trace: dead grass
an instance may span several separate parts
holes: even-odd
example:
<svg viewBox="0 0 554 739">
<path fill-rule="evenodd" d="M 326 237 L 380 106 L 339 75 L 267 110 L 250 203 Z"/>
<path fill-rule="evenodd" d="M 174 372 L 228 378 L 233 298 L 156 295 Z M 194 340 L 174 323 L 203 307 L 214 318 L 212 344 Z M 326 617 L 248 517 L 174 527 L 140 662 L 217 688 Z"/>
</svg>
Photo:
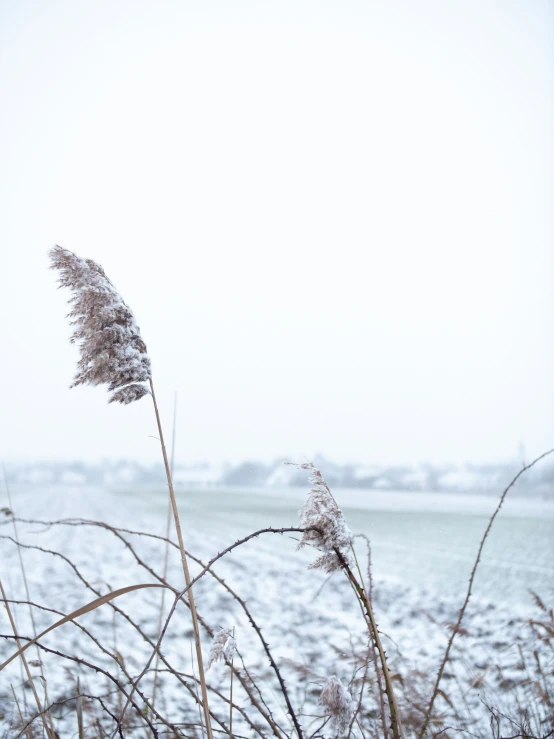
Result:
<svg viewBox="0 0 554 739">
<path fill-rule="evenodd" d="M 535 594 L 536 615 L 519 624 L 517 644 L 511 644 L 486 665 L 476 664 L 467 648 L 461 625 L 436 622 L 436 629 L 459 637 L 451 646 L 449 663 L 454 663 L 453 675 L 445 671 L 435 699 L 435 708 L 426 736 L 452 738 L 462 736 L 543 739 L 551 735 L 554 717 L 554 628 L 553 611 L 542 598 Z M 92 627 L 68 618 L 64 628 L 78 629 L 82 638 L 100 643 L 105 659 L 100 665 L 69 649 L 54 650 L 38 639 L 41 655 L 67 664 L 67 691 L 54 697 L 44 711 L 48 710 L 60 734 L 70 724 L 87 737 L 110 737 L 116 727 L 119 737 L 144 737 L 147 730 L 154 736 L 202 737 L 202 727 L 198 717 L 198 680 L 193 674 L 179 671 L 161 644 L 158 668 L 145 671 L 149 680 L 157 673 L 159 694 L 156 708 L 141 686 L 136 672 L 126 663 L 112 643 L 114 634 L 99 640 Z M 286 660 L 280 664 L 264 635 L 263 614 L 254 613 L 240 596 L 217 572 L 216 562 L 206 564 L 188 552 L 189 560 L 197 562 L 212 584 L 243 613 L 269 662 L 267 670 L 260 665 L 246 665 L 239 659 L 225 668 L 234 678 L 233 697 L 208 678 L 213 727 L 217 735 L 230 734 L 229 711 L 233 709 L 233 737 L 274 736 L 287 739 L 296 733 L 292 717 L 282 720 L 289 707 L 307 739 L 325 736 L 325 716 L 314 714 L 321 674 L 303 661 Z M 351 672 L 350 691 L 356 702 L 356 712 L 349 733 L 350 737 L 384 738 L 382 698 L 366 636 L 362 630 L 351 634 L 349 649 L 338 649 L 333 657 Z M 382 635 L 405 737 L 415 737 L 421 730 L 434 686 L 434 674 L 410 663 L 387 637 Z M 159 585 L 165 584 L 157 562 L 146 561 L 137 543 L 143 538 L 166 541 L 165 537 L 115 528 L 102 522 L 74 521 L 41 522 L 46 526 L 98 527 L 107 531 L 133 556 L 138 567 Z M 11 695 L 11 738 L 35 736 L 40 715 L 29 706 L 17 706 Z M 112 597 L 102 606 L 112 608 L 154 651 L 155 643 L 138 621 Z M 94 595 L 99 591 L 64 554 L 72 575 Z M 179 708 L 179 722 L 167 696 L 178 683 L 183 698 Z M 219 626 L 199 613 L 199 624 L 208 639 Z M 133 711 L 121 718 L 121 695 L 127 700 L 134 687 Z M 177 589 L 167 583 L 167 590 L 181 607 L 189 608 Z M 40 603 L 19 601 L 12 606 L 42 610 Z M 93 676 L 104 675 L 104 689 L 100 691 Z M 304 685 L 304 699 L 299 701 L 299 691 L 289 685 Z M 378 608 L 379 588 L 374 585 L 372 599 Z M 40 547 L 41 556 L 63 556 Z M 16 548 L 27 547 L 11 537 L 8 541 Z M 178 544 L 166 539 L 171 551 L 178 552 Z M 489 721 L 483 725 L 483 711 L 488 711 Z M 14 687 L 14 694 L 23 694 L 21 685 Z M 515 673 L 521 674 L 517 681 L 507 679 Z M 285 681 L 283 670 L 290 676 Z"/>
</svg>

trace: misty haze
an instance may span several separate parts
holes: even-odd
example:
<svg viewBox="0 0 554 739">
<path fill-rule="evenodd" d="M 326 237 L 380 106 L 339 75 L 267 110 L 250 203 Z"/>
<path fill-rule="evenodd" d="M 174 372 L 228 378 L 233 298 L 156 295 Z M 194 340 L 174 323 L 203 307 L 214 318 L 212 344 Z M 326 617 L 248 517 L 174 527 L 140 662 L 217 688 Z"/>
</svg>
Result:
<svg viewBox="0 0 554 739">
<path fill-rule="evenodd" d="M 0 5 L 1 116 L 2 369 L 0 549 L 0 736 L 6 739 L 202 738 L 353 739 L 547 739 L 554 736 L 554 258 L 553 240 L 554 12 L 549 1 L 399 0 L 189 1 L 8 2 Z"/>
</svg>

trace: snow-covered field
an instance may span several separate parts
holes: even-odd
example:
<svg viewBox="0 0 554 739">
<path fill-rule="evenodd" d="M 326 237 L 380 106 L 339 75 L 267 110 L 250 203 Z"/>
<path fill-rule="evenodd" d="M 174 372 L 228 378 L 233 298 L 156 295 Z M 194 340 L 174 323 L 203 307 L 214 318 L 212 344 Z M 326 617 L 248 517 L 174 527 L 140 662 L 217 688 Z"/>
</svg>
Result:
<svg viewBox="0 0 554 739">
<path fill-rule="evenodd" d="M 372 542 L 375 575 L 400 584 L 435 589 L 446 595 L 456 595 L 466 585 L 480 539 L 498 500 L 498 496 L 486 495 L 377 491 L 340 489 L 333 491 L 353 532 L 366 534 Z M 529 589 L 541 592 L 554 584 L 554 499 L 519 497 L 515 488 L 507 499 L 488 539 L 475 590 L 476 594 L 517 605 L 531 603 Z M 296 526 L 299 512 L 307 491 L 300 488 L 254 491 L 246 489 L 184 491 L 178 492 L 181 510 L 194 527 L 228 542 L 235 537 L 266 526 Z M 165 515 L 166 491 L 159 489 L 141 494 L 141 502 L 154 515 Z M 136 501 L 134 491 L 127 492 Z"/>
<path fill-rule="evenodd" d="M 481 496 L 339 490 L 334 493 L 353 532 L 366 534 L 371 540 L 375 611 L 398 682 L 408 726 L 418 694 L 427 695 L 448 637 L 448 625 L 457 615 L 479 540 L 497 500 Z M 349 585 L 340 572 L 329 577 L 306 568 L 315 553 L 297 549 L 294 535 L 268 534 L 250 542 L 218 562 L 214 570 L 243 599 L 270 646 L 307 737 L 324 721 L 316 699 L 326 678 L 334 672 L 350 686 L 356 701 L 367 656 L 365 626 Z M 487 544 L 465 623 L 467 633 L 460 637 L 442 686 L 448 699 L 439 697 L 437 711 L 456 715 L 457 727 L 478 736 L 490 736 L 489 717 L 483 701 L 502 707 L 512 702 L 524 677 L 518 647 L 526 638 L 522 619 L 542 617 L 528 590 L 539 593 L 548 606 L 552 601 L 554 576 L 554 505 L 541 499 L 526 500 L 516 496 L 506 503 Z M 115 533 L 95 526 L 41 525 L 19 522 L 20 542 L 50 550 L 22 549 L 32 602 L 66 613 L 95 598 L 79 575 L 98 593 L 153 579 Z M 178 497 L 187 549 L 205 561 L 240 536 L 263 527 L 297 526 L 304 491 L 290 489 L 178 491 Z M 12 490 L 14 513 L 21 518 L 48 521 L 80 518 L 163 535 L 168 498 L 165 490 L 64 489 Z M 152 650 L 134 627 L 107 605 L 78 619 L 82 625 L 119 659 L 119 665 L 73 624 L 67 624 L 43 638 L 44 645 L 99 665 L 126 681 L 120 665 L 132 676 L 139 674 Z M 194 588 L 199 613 L 212 630 L 235 627 L 243 665 L 255 679 L 277 727 L 283 736 L 294 734 L 276 678 L 242 607 L 208 574 Z M 107 677 L 56 655 L 41 653 L 50 701 L 75 695 L 77 675 L 91 695 L 114 693 Z M 190 618 L 184 608 L 178 608 L 163 645 L 164 655 L 192 687 Z M 32 694 L 23 688 L 19 660 L 0 673 L 0 725 L 6 737 L 17 737 L 11 688 L 32 707 Z M 198 714 L 185 686 L 165 673 L 158 705 L 173 723 L 198 724 Z M 117 603 L 151 639 L 157 634 L 160 590 L 144 590 L 121 597 Z M 5 538 L 0 539 L 1 577 L 9 599 L 26 600 L 15 543 Z M 258 729 L 235 716 L 235 733 L 245 736 L 275 733 L 236 683 L 234 697 Z M 156 540 L 124 533 L 141 559 L 162 574 L 164 545 Z M 381 736 L 370 669 L 361 715 L 365 735 Z M 59 736 L 78 736 L 71 703 L 57 708 Z M 229 672 L 219 664 L 210 670 L 208 681 L 226 697 L 229 689 Z M 26 605 L 13 605 L 19 632 L 27 637 L 32 629 Z M 172 550 L 168 580 L 177 587 L 182 583 L 178 554 Z M 58 618 L 55 613 L 33 609 L 38 631 Z M 226 723 L 229 706 L 214 694 L 212 708 Z M 14 650 L 13 642 L 0 641 L 3 659 Z M 152 674 L 146 674 L 143 685 L 146 696 L 152 693 Z M 13 528 L 8 516 L 0 534 L 13 537 Z M 0 621 L 2 635 L 11 633 L 5 611 Z M 366 542 L 359 540 L 358 551 L 365 564 Z M 183 733 L 193 737 L 195 728 L 188 726 Z M 51 552 L 63 553 L 76 567 L 60 557 Z M 352 733 L 362 736 L 356 725 Z"/>
</svg>

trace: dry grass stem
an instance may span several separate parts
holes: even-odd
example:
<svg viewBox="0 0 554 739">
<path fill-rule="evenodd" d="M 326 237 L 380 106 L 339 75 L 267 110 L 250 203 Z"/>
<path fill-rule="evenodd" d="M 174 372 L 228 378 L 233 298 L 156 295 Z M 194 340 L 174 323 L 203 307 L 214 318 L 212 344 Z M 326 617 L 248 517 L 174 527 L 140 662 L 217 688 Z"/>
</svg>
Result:
<svg viewBox="0 0 554 739">
<path fill-rule="evenodd" d="M 5 467 L 3 464 L 3 472 L 5 487 L 9 505 L 15 540 L 19 545 L 19 537 L 14 507 L 12 501 L 9 483 Z M 17 548 L 19 563 L 27 601 L 31 601 L 29 586 L 21 549 L 19 546 Z M 47 682 L 44 667 L 41 661 L 39 652 L 37 647 L 37 659 L 39 663 L 39 668 L 43 686 L 45 703 L 48 705 L 49 701 L 48 696 Z M 32 628 L 33 637 L 36 636 L 37 631 L 35 622 L 33 609 L 29 605 L 29 612 Z M 46 714 L 46 720 L 52 733 L 54 732 L 53 720 L 50 714 Z"/>
<path fill-rule="evenodd" d="M 190 585 L 190 576 L 184 548 L 178 511 L 172 484 L 172 480 L 152 378 L 151 363 L 135 317 L 99 264 L 89 259 L 84 259 L 59 245 L 50 250 L 51 268 L 58 272 L 60 286 L 69 288 L 72 293 L 70 300 L 72 307 L 69 317 L 74 328 L 71 341 L 78 344 L 80 351 L 80 358 L 73 386 L 84 384 L 95 385 L 106 384 L 111 395 L 109 402 L 118 402 L 125 405 L 140 399 L 150 392 L 152 397 L 179 546 L 186 583 Z M 202 688 L 203 705 L 208 739 L 212 739 L 210 717 L 199 631 L 193 594 L 191 590 L 188 594 L 195 638 L 198 667 Z M 121 714 L 127 709 L 128 701 Z"/>
<path fill-rule="evenodd" d="M 205 674 L 198 621 L 192 587 L 192 583 L 182 534 L 178 509 L 173 487 L 171 472 L 168 459 L 159 412 L 152 380 L 150 378 L 150 389 L 154 406 L 167 481 L 179 547 L 181 555 L 181 559 L 185 580 L 187 586 L 186 591 L 190 606 L 194 632 L 197 661 L 202 693 L 202 700 L 206 727 L 207 739 L 213 739 Z"/>
<path fill-rule="evenodd" d="M 16 625 L 3 585 L 0 579 L 0 591 L 8 616 L 16 642 L 20 651 L 20 655 L 37 707 L 39 713 L 41 717 L 46 734 L 49 739 L 57 739 L 54 730 L 49 727 L 47 718 L 43 711 L 41 703 L 36 688 L 33 675 L 32 675 L 26 658 L 21 649 L 21 643 L 19 639 Z"/>
<path fill-rule="evenodd" d="M 163 581 L 167 581 L 167 577 L 169 557 L 169 538 L 171 522 L 172 509 L 171 498 L 168 496 L 165 535 L 163 575 Z M 177 412 L 177 393 L 175 393 L 174 399 L 173 420 L 172 439 L 170 465 L 171 478 L 173 479 L 173 475 L 175 456 L 176 426 Z M 153 689 L 152 694 L 152 705 L 155 705 L 158 682 L 159 653 L 157 653 L 155 659 Z M 157 627 L 157 633 L 159 637 L 162 626 L 165 607 L 165 597 L 166 591 L 164 588 L 161 595 L 160 608 Z"/>
</svg>

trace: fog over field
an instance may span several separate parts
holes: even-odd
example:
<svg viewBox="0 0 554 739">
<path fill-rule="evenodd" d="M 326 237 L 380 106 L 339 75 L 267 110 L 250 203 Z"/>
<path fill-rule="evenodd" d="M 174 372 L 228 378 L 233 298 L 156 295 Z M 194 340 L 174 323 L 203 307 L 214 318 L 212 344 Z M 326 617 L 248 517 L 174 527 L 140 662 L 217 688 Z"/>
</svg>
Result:
<svg viewBox="0 0 554 739">
<path fill-rule="evenodd" d="M 67 343 L 66 294 L 55 289 L 55 275 L 48 272 L 46 251 L 54 242 L 100 263 L 134 312 L 152 358 L 162 418 L 170 424 L 174 391 L 179 392 L 179 462 L 296 459 L 321 453 L 341 463 L 386 464 L 519 462 L 521 443 L 529 460 L 552 445 L 554 406 L 554 224 L 552 220 L 554 99 L 551 2 L 382 1 L 245 0 L 237 6 L 221 0 L 144 2 L 98 0 L 85 6 L 64 0 L 37 5 L 25 0 L 0 7 L 0 93 L 7 115 L 0 117 L 2 218 L 0 236 L 7 262 L 0 274 L 4 398 L 0 428 L 0 454 L 5 461 L 130 459 L 151 463 L 158 461 L 155 423 L 147 402 L 121 410 L 102 406 L 102 392 L 89 387 L 68 391 L 77 351 Z"/>
<path fill-rule="evenodd" d="M 0 228 L 1 400 L 0 416 L 0 737 L 4 739 L 218 739 L 459 739 L 547 739 L 554 736 L 554 153 L 554 6 L 547 0 L 201 0 L 94 1 L 0 2 Z"/>
</svg>

